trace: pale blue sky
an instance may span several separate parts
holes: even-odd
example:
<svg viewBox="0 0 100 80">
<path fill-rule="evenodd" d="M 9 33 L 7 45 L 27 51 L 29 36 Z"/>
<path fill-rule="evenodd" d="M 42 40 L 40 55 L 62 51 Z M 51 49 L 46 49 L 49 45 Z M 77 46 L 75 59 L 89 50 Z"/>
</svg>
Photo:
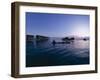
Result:
<svg viewBox="0 0 100 80">
<path fill-rule="evenodd" d="M 37 35 L 42 35 L 52 37 L 63 37 L 72 35 L 79 36 L 89 36 L 89 26 L 90 16 L 88 15 L 81 15 L 65 14 L 58 14 L 44 13 L 40 13 L 26 12 L 26 34 Z"/>
</svg>

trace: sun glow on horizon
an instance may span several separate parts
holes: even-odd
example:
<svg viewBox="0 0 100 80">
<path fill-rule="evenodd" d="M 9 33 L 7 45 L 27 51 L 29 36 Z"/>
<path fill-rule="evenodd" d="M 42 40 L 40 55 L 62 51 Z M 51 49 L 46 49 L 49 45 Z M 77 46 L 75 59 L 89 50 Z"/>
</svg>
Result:
<svg viewBox="0 0 100 80">
<path fill-rule="evenodd" d="M 89 36 L 89 30 L 87 29 L 83 26 L 78 26 L 74 28 L 72 34 L 73 32 L 73 35 L 81 37 L 84 37 Z"/>
</svg>

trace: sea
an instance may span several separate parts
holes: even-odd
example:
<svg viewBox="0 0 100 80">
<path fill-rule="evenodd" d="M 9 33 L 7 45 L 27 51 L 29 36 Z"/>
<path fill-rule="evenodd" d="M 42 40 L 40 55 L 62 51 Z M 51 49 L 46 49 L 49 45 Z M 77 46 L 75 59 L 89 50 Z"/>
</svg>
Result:
<svg viewBox="0 0 100 80">
<path fill-rule="evenodd" d="M 63 43 L 57 44 L 52 44 L 52 41 L 55 40 L 57 42 L 62 42 L 62 38 L 58 37 L 52 37 L 47 40 L 48 41 L 36 42 L 35 40 L 31 42 L 26 42 L 26 67 L 34 67 L 49 66 L 58 66 L 67 65 L 65 66 L 70 65 L 80 65 L 89 64 L 90 62 L 90 57 L 89 54 L 90 56 L 89 52 L 90 54 L 89 48 L 90 48 L 89 44 L 89 40 L 78 39 L 73 41 L 69 43 L 61 44 Z"/>
</svg>

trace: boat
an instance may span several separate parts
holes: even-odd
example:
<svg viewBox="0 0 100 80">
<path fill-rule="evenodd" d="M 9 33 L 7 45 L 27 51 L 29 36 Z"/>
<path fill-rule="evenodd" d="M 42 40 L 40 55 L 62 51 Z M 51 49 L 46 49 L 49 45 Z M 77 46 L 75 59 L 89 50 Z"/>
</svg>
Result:
<svg viewBox="0 0 100 80">
<path fill-rule="evenodd" d="M 54 42 L 56 43 L 51 43 L 54 44 L 70 44 L 72 42 Z"/>
</svg>

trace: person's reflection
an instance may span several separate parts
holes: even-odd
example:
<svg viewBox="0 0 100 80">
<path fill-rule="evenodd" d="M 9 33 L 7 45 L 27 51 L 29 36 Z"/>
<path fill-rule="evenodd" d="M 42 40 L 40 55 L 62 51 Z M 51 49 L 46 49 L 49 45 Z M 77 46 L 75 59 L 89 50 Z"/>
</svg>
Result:
<svg viewBox="0 0 100 80">
<path fill-rule="evenodd" d="M 56 42 L 54 39 L 52 42 L 53 46 L 55 46 Z"/>
</svg>

